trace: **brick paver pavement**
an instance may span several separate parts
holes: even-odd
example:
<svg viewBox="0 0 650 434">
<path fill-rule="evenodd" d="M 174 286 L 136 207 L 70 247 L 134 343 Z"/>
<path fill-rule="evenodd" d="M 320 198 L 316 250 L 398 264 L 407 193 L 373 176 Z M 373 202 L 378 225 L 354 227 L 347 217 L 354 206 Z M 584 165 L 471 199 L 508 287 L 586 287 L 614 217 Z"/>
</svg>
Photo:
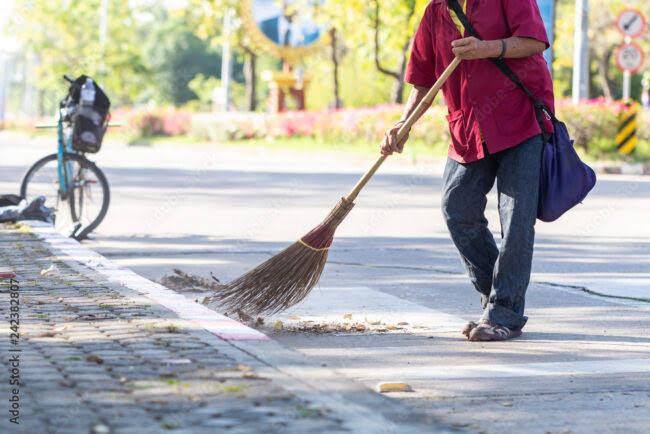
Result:
<svg viewBox="0 0 650 434">
<path fill-rule="evenodd" d="M 261 432 L 275 433 L 343 432 L 343 423 L 335 414 L 290 393 L 274 381 L 256 374 L 255 366 L 240 363 L 230 356 L 233 347 L 211 334 L 181 321 L 170 311 L 112 284 L 90 269 L 83 273 L 72 268 L 50 251 L 45 243 L 19 227 L 3 226 L 0 230 L 0 267 L 14 270 L 17 275 L 20 309 L 19 339 L 12 341 L 10 323 L 10 280 L 0 279 L 0 310 L 4 323 L 0 336 L 0 348 L 4 370 L 0 400 L 3 404 L 0 432 L 49 433 L 213 433 L 218 432 L 241 433 Z M 19 426 L 9 422 L 13 387 L 8 384 L 11 376 L 11 356 L 20 358 Z"/>
</svg>

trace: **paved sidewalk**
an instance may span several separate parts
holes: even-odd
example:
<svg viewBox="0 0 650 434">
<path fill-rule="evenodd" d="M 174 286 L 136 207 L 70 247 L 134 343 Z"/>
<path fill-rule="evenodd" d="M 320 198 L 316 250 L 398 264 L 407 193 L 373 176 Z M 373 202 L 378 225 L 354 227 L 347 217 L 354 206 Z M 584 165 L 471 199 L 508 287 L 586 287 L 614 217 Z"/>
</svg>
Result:
<svg viewBox="0 0 650 434">
<path fill-rule="evenodd" d="M 47 433 L 205 433 L 226 432 L 233 433 L 382 432 L 373 428 L 373 423 L 385 427 L 385 432 L 393 432 L 392 424 L 383 419 L 379 411 L 363 408 L 355 410 L 355 402 L 345 403 L 352 396 L 356 401 L 389 407 L 387 400 L 360 387 L 352 387 L 353 395 L 322 396 L 328 392 L 311 390 L 300 382 L 299 375 L 288 376 L 267 363 L 236 347 L 232 342 L 222 339 L 123 285 L 115 284 L 102 273 L 77 264 L 82 258 L 65 257 L 25 226 L 0 226 L 0 268 L 16 271 L 20 297 L 20 338 L 12 343 L 8 333 L 10 280 L 0 280 L 1 312 L 6 325 L 0 334 L 0 347 L 7 377 L 12 350 L 20 349 L 19 426 L 9 422 L 10 388 L 2 387 L 4 407 L 0 424 L 0 432 Z M 279 363 L 288 360 L 277 343 L 260 341 L 264 348 Z M 404 432 L 436 431 L 434 424 L 422 429 L 406 424 Z M 359 415 L 356 419 L 342 409 L 347 405 Z M 248 348 L 255 348 L 255 341 L 248 340 Z M 293 363 L 294 370 L 300 370 L 300 363 Z M 314 370 L 321 373 L 326 382 L 328 373 Z M 329 408 L 323 402 L 334 403 Z"/>
</svg>

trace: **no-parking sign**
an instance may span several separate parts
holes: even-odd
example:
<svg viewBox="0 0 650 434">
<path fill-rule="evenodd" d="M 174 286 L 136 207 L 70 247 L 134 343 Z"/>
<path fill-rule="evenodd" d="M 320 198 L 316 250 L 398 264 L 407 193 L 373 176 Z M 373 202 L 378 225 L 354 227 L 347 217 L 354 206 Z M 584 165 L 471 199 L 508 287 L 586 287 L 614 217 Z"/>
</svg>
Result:
<svg viewBox="0 0 650 434">
<path fill-rule="evenodd" d="M 642 49 L 637 43 L 627 43 L 619 46 L 616 52 L 616 62 L 618 67 L 623 71 L 635 72 L 639 70 L 643 64 L 644 56 Z"/>
<path fill-rule="evenodd" d="M 626 9 L 620 13 L 617 19 L 617 27 L 622 34 L 627 37 L 634 38 L 640 36 L 645 31 L 646 25 L 646 21 L 643 15 L 638 9 Z"/>
</svg>

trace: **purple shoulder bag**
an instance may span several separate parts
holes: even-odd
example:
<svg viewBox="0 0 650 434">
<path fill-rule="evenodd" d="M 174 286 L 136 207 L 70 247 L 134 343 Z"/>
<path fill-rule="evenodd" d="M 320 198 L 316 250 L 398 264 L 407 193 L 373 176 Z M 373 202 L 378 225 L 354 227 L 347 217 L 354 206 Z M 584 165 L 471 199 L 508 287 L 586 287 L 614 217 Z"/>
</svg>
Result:
<svg viewBox="0 0 650 434">
<path fill-rule="evenodd" d="M 559 121 L 543 102 L 536 98 L 532 93 L 506 63 L 504 59 L 491 59 L 497 68 L 526 93 L 533 103 L 544 141 L 541 165 L 538 209 L 537 216 L 540 221 L 551 222 L 556 220 L 573 207 L 582 202 L 596 184 L 596 175 L 592 168 L 581 161 L 573 145 L 574 141 L 570 137 L 565 124 Z M 448 0 L 449 6 L 456 14 L 470 35 L 481 39 L 456 0 Z M 552 121 L 554 130 L 551 134 L 545 131 L 543 116 Z"/>
</svg>

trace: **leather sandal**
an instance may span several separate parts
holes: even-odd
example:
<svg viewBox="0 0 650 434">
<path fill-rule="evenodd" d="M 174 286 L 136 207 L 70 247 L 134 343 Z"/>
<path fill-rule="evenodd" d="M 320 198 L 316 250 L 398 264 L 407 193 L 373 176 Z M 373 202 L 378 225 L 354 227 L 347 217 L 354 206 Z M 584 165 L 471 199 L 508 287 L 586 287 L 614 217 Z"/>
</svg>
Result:
<svg viewBox="0 0 650 434">
<path fill-rule="evenodd" d="M 470 341 L 503 341 L 516 338 L 522 335 L 521 330 L 512 330 L 507 327 L 488 323 L 482 323 L 471 330 L 468 337 Z"/>
<path fill-rule="evenodd" d="M 470 334 L 472 330 L 478 326 L 478 323 L 473 321 L 469 321 L 463 328 L 462 331 L 461 331 L 464 336 L 469 339 Z"/>
</svg>

